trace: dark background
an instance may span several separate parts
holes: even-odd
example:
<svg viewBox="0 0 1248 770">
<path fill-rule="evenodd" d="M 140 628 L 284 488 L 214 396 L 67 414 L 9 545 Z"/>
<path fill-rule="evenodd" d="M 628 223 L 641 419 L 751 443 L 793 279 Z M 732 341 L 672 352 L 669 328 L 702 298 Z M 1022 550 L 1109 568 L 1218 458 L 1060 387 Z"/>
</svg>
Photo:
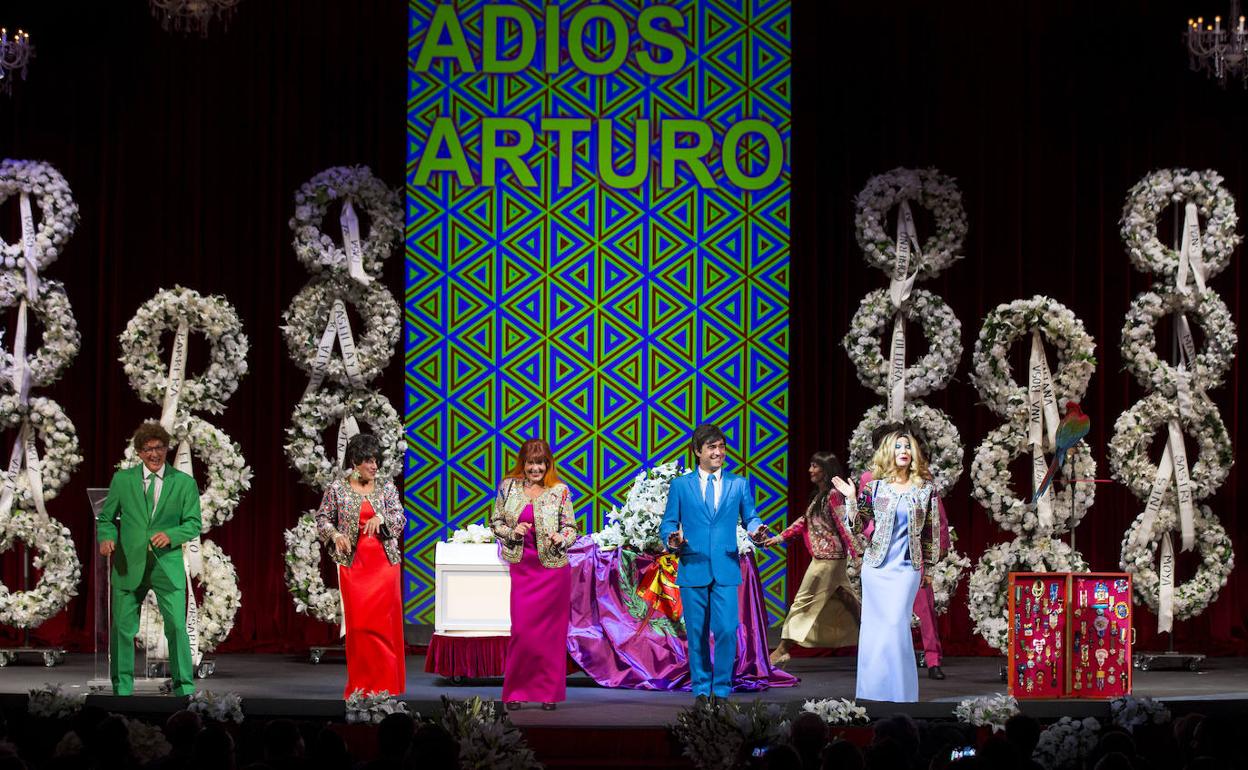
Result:
<svg viewBox="0 0 1248 770">
<path fill-rule="evenodd" d="M 1160 2 L 932 3 L 904 0 L 877 9 L 861 3 L 795 3 L 792 276 L 792 507 L 800 511 L 807 492 L 806 460 L 815 449 L 845 450 L 850 432 L 876 397 L 860 385 L 839 342 L 861 297 L 886 283 L 883 272 L 865 268 L 853 236 L 853 198 L 870 176 L 900 166 L 935 166 L 959 180 L 970 223 L 962 261 L 922 286 L 944 297 L 962 322 L 964 353 L 956 382 L 926 400 L 949 413 L 967 443 L 966 469 L 976 446 L 1001 421 L 980 405 L 966 375 L 980 319 L 999 303 L 1041 293 L 1072 307 L 1097 341 L 1098 368 L 1085 400 L 1100 477 L 1109 476 L 1104 450 L 1115 418 L 1144 394 L 1123 369 L 1117 346 L 1127 305 L 1152 279 L 1131 269 L 1117 231 L 1125 191 L 1152 168 L 1218 168 L 1242 209 L 1248 195 L 1244 165 L 1248 96 L 1238 85 L 1225 90 L 1188 70 L 1180 32 L 1188 15 L 1211 16 L 1226 9 Z M 63 405 L 77 426 L 85 462 L 49 510 L 72 528 L 83 558 L 93 552 L 85 487 L 105 485 L 133 426 L 159 409 L 139 403 L 119 369 L 117 336 L 139 305 L 160 288 L 179 284 L 230 297 L 251 339 L 250 371 L 222 415 L 207 417 L 242 445 L 256 476 L 233 521 L 209 534 L 235 562 L 244 599 L 237 626 L 222 650 L 291 651 L 335 637 L 329 626 L 296 614 L 282 579 L 282 534 L 317 497 L 284 462 L 283 432 L 307 378 L 290 362 L 278 329 L 280 314 L 308 277 L 289 245 L 294 190 L 319 170 L 332 165 L 365 163 L 392 186 L 403 178 L 406 10 L 401 2 L 243 2 L 226 35 L 216 27 L 207 40 L 166 33 L 139 1 L 67 10 L 34 2 L 3 10 L 5 26 L 31 30 L 39 54 L 12 98 L 0 97 L 0 156 L 49 160 L 68 177 L 83 217 L 65 254 L 43 274 L 65 282 L 84 338 L 82 352 L 61 382 L 43 392 Z M 1243 573 L 1239 570 L 1206 616 L 1176 624 L 1179 648 L 1246 655 Z M 1095 570 L 1116 570 L 1121 536 L 1142 505 L 1119 486 L 1103 485 L 1078 534 L 1078 546 Z M 976 558 L 988 544 L 1009 539 L 970 498 L 965 475 L 947 499 L 962 551 Z M 88 643 L 89 602 L 80 597 L 34 636 L 81 649 Z M 950 653 L 988 652 L 970 629 L 963 588 L 940 625 Z M 1211 502 L 1237 545 L 1241 545 L 1238 505 L 1241 465 Z M 1236 445 L 1245 420 L 1237 401 L 1240 366 L 1213 395 Z M 1212 284 L 1241 319 L 1239 256 Z M 0 206 L 0 222 L 11 241 L 19 232 L 15 200 Z M 383 383 L 394 404 L 401 403 L 398 353 Z M 1140 646 L 1156 645 L 1154 616 L 1140 611 Z M 5 553 L 0 578 L 15 588 L 21 559 Z M 807 559 L 800 546 L 790 550 L 792 592 Z M 397 253 L 386 269 L 396 297 L 403 278 Z M 1194 569 L 1189 554 L 1179 559 L 1180 581 Z M 912 358 L 926 349 L 911 330 Z M 0 644 L 17 639 L 11 629 L 1 629 Z"/>
</svg>

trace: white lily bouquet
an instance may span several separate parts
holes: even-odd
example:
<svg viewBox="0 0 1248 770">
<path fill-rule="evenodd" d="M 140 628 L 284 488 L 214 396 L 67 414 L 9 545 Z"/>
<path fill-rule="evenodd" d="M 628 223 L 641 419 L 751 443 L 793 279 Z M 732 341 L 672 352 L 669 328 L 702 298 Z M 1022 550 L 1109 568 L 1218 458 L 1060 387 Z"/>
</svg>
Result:
<svg viewBox="0 0 1248 770">
<path fill-rule="evenodd" d="M 363 691 L 356 689 L 348 698 L 346 702 L 346 722 L 351 723 L 379 724 L 388 714 L 397 713 L 410 714 L 406 704 L 399 701 L 387 691 L 382 691 L 366 696 Z"/>
</svg>

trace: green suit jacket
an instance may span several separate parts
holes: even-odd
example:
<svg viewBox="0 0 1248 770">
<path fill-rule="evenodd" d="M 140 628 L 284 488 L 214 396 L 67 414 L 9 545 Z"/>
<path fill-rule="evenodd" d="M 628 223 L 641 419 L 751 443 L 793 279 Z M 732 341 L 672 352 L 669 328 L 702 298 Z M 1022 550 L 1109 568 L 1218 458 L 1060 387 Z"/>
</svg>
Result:
<svg viewBox="0 0 1248 770">
<path fill-rule="evenodd" d="M 118 543 L 112 559 L 112 586 L 126 590 L 136 589 L 144 575 L 149 547 L 155 555 L 158 569 L 162 570 L 173 585 L 185 588 L 185 570 L 180 546 L 200 534 L 201 516 L 199 492 L 193 478 L 169 465 L 164 468 L 161 490 L 154 515 L 148 516 L 143 486 L 142 464 L 116 472 L 113 476 L 106 499 L 98 516 L 97 537 L 100 542 L 112 540 Z M 150 537 L 162 531 L 170 538 L 170 545 L 161 549 L 150 545 Z"/>
</svg>

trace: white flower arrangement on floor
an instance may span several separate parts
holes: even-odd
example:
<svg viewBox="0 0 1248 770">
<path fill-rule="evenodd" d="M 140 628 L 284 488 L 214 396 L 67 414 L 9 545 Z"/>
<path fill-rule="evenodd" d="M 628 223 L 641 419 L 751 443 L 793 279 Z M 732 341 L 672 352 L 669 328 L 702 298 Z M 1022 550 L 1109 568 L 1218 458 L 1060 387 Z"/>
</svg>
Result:
<svg viewBox="0 0 1248 770">
<path fill-rule="evenodd" d="M 477 524 L 470 524 L 465 528 L 455 530 L 447 542 L 464 544 L 468 543 L 475 544 L 491 543 L 495 542 L 495 536 L 493 532 L 490 528 Z"/>
<path fill-rule="evenodd" d="M 1178 251 L 1162 244 L 1157 235 L 1157 219 L 1163 210 L 1172 204 L 1180 210 L 1190 201 L 1196 204 L 1205 224 L 1201 236 L 1202 259 L 1212 277 L 1227 267 L 1235 248 L 1242 239 L 1238 234 L 1234 198 L 1223 185 L 1224 178 L 1214 170 L 1196 171 L 1178 168 L 1152 171 L 1134 185 L 1128 193 L 1121 220 L 1121 234 L 1132 263 L 1142 272 L 1154 274 L 1173 287 L 1179 263 Z"/>
<path fill-rule="evenodd" d="M 363 333 L 352 329 L 360 376 L 355 383 L 350 382 L 342 354 L 331 355 L 325 366 L 326 379 L 344 387 L 359 387 L 378 376 L 389 362 L 399 338 L 402 321 L 401 308 L 384 283 L 375 280 L 366 286 L 356 281 L 326 278 L 309 282 L 293 299 L 283 315 L 284 324 L 281 328 L 293 361 L 309 375 L 314 371 L 320 342 L 326 326 L 331 318 L 335 299 L 341 299 L 356 310 L 363 323 Z"/>
<path fill-rule="evenodd" d="M 475 697 L 460 701 L 453 700 L 443 695 L 442 700 L 443 710 L 441 724 L 460 744 L 459 763 L 460 768 L 500 770 L 538 770 L 542 767 L 523 735 L 512 723 L 498 703 Z"/>
<path fill-rule="evenodd" d="M 223 723 L 229 721 L 238 724 L 242 724 L 245 718 L 242 706 L 242 697 L 238 693 L 230 692 L 218 695 L 210 690 L 198 690 L 190 696 L 186 710 L 199 714 L 203 718 Z"/>
<path fill-rule="evenodd" d="M 357 723 L 380 724 L 389 714 L 398 713 L 410 715 L 407 705 L 400 701 L 385 690 L 368 695 L 361 689 L 357 689 L 350 694 L 346 701 L 346 722 L 351 723 Z"/>
<path fill-rule="evenodd" d="M 1098 742 L 1101 726 L 1097 719 L 1089 717 L 1079 720 L 1064 716 L 1042 732 L 1032 758 L 1047 770 L 1077 770 L 1082 767 L 1082 762 L 1095 748 Z"/>
<path fill-rule="evenodd" d="M 1095 484 L 1078 482 L 1074 486 L 1073 511 L 1070 492 L 1071 464 L 1069 460 L 1063 462 L 1053 478 L 1051 504 L 1054 526 L 1044 531 L 1039 522 L 1037 505 L 1031 502 L 1030 491 L 1020 498 L 1011 489 L 1013 481 L 1009 463 L 1031 451 L 1026 422 L 1016 416 L 989 433 L 977 449 L 971 466 L 972 498 L 981 504 L 1002 528 L 1019 535 L 1054 535 L 1067 532 L 1080 522 L 1095 499 Z M 1074 448 L 1073 479 L 1095 478 L 1096 464 L 1087 442 L 1081 441 Z"/>
<path fill-rule="evenodd" d="M 299 188 L 295 195 L 295 212 L 288 225 L 294 232 L 293 246 L 298 259 L 313 273 L 324 270 L 347 271 L 348 258 L 343 246 L 321 229 L 331 203 L 337 200 L 350 200 L 367 215 L 370 226 L 368 233 L 360 235 L 364 271 L 375 278 L 381 275 L 383 262 L 389 255 L 393 247 L 401 243 L 405 222 L 400 192 L 389 188 L 365 166 L 334 167 L 321 171 Z"/>
<path fill-rule="evenodd" d="M 18 510 L 0 523 L 0 554 L 7 553 L 19 539 L 36 552 L 32 561 L 34 568 L 42 572 L 35 586 L 28 591 L 12 592 L 0 582 L 0 625 L 11 626 L 22 629 L 35 628 L 60 612 L 77 593 L 81 574 L 81 567 L 70 530 L 56 520 Z"/>
<path fill-rule="evenodd" d="M 1221 385 L 1234 359 L 1237 342 L 1237 327 L 1225 302 L 1212 290 L 1200 292 L 1193 288 L 1187 292 L 1174 291 L 1164 294 L 1145 292 L 1135 297 L 1128 310 L 1123 324 L 1121 353 L 1126 368 L 1145 389 L 1163 393 L 1172 399 L 1178 393 L 1178 370 L 1176 366 L 1162 360 L 1157 353 L 1156 323 L 1161 318 L 1181 312 L 1193 319 L 1203 332 L 1204 344 L 1186 370 L 1192 391 L 1206 392 Z"/>
<path fill-rule="evenodd" d="M 1108 457 L 1113 478 L 1123 483 L 1140 499 L 1147 500 L 1157 472 L 1157 465 L 1149 455 L 1153 437 L 1169 420 L 1178 418 L 1185 434 L 1196 439 L 1198 454 L 1194 463 L 1189 460 L 1192 495 L 1195 500 L 1201 500 L 1213 494 L 1228 477 L 1233 460 L 1233 449 L 1229 435 L 1216 406 L 1208 397 L 1193 393 L 1191 413 L 1184 414 L 1175 398 L 1159 391 L 1148 395 L 1119 416 L 1114 425 L 1114 433 L 1108 445 Z M 1174 490 L 1168 490 L 1167 499 L 1174 499 Z"/>
<path fill-rule="evenodd" d="M 682 747 L 682 754 L 701 770 L 717 770 L 733 766 L 742 743 L 773 743 L 787 741 L 791 727 L 781 706 L 756 700 L 743 706 L 732 702 L 722 702 L 716 705 L 696 705 L 678 712 L 676 724 L 670 726 Z"/>
<path fill-rule="evenodd" d="M 51 399 L 39 396 L 30 397 L 28 405 L 22 406 L 17 394 L 0 395 L 0 430 L 19 427 L 26 418 L 44 444 L 40 459 L 40 475 L 44 500 L 53 499 L 69 481 L 70 477 L 83 460 L 75 427 L 60 405 Z M 0 468 L 0 483 L 14 490 L 14 506 L 34 510 L 35 504 L 27 472 L 23 469 L 12 474 L 7 467 Z"/>
<path fill-rule="evenodd" d="M 342 604 L 339 590 L 327 587 L 320 573 L 322 547 L 318 538 L 314 512 L 306 512 L 299 520 L 295 527 L 285 532 L 284 537 L 287 548 L 285 554 L 285 581 L 294 601 L 297 612 L 310 615 L 328 623 L 339 624 L 342 619 Z"/>
<path fill-rule="evenodd" d="M 976 631 L 990 645 L 1003 653 L 1008 649 L 1008 619 L 1007 590 L 1009 573 L 1019 571 L 1054 572 L 1087 572 L 1088 565 L 1081 555 L 1063 542 L 1049 538 L 1019 538 L 1015 540 L 990 546 L 980 558 L 977 566 L 970 576 L 968 588 L 968 609 Z"/>
<path fill-rule="evenodd" d="M 148 724 L 137 719 L 121 716 L 127 728 L 128 738 L 132 756 L 137 766 L 142 767 L 167 756 L 172 752 L 172 747 L 159 726 Z"/>
<path fill-rule="evenodd" d="M 1168 724 L 1171 720 L 1171 713 L 1163 702 L 1145 697 L 1124 696 L 1115 699 L 1110 702 L 1111 713 L 1114 724 L 1131 732 L 1136 727 L 1148 724 Z"/>
<path fill-rule="evenodd" d="M 855 199 L 856 208 L 855 225 L 857 241 L 865 256 L 867 263 L 882 270 L 891 277 L 894 267 L 896 252 L 895 235 L 885 231 L 888 212 L 903 201 L 910 201 L 931 211 L 935 222 L 935 232 L 921 244 L 921 255 L 912 254 L 910 270 L 917 273 L 920 280 L 934 277 L 961 257 L 960 252 L 967 230 L 967 217 L 955 180 L 933 168 L 925 169 L 898 168 L 870 178 Z"/>
<path fill-rule="evenodd" d="M 308 395 L 295 407 L 290 426 L 286 429 L 287 441 L 285 448 L 288 460 L 301 473 L 303 482 L 319 490 L 325 489 L 333 481 L 344 477 L 346 473 L 327 454 L 322 442 L 322 431 L 338 422 L 345 416 L 352 416 L 369 427 L 371 433 L 379 440 L 384 455 L 376 476 L 382 480 L 392 478 L 401 472 L 406 449 L 403 425 L 396 411 L 384 394 L 365 391 L 338 392 L 330 390 L 321 390 Z"/>
<path fill-rule="evenodd" d="M 992 695 L 967 698 L 958 702 L 954 713 L 958 721 L 978 727 L 989 726 L 994 733 L 1005 729 L 1006 722 L 1012 717 L 1020 713 L 1017 699 L 1007 694 L 997 693 Z"/>
<path fill-rule="evenodd" d="M 241 377 L 247 372 L 248 338 L 243 334 L 241 320 L 232 305 L 223 297 L 202 295 L 194 290 L 178 287 L 162 290 L 141 306 L 119 337 L 122 351 L 120 361 L 133 389 L 144 402 L 163 405 L 168 381 L 168 357 L 161 348 L 161 335 L 167 331 L 176 331 L 181 323 L 186 322 L 191 332 L 203 332 L 210 346 L 208 368 L 197 377 L 187 377 L 182 384 L 179 405 L 181 410 L 220 413 L 224 408 L 224 403 L 237 388 Z"/>
<path fill-rule="evenodd" d="M 1234 567 L 1233 544 L 1224 527 L 1207 505 L 1196 506 L 1194 518 L 1196 547 L 1201 559 L 1192 578 L 1174 587 L 1173 617 L 1180 620 L 1196 617 L 1215 601 Z M 1163 504 L 1142 545 L 1132 546 L 1136 531 L 1142 526 L 1143 516 L 1136 517 L 1125 534 L 1122 545 L 1120 568 L 1132 574 L 1132 584 L 1137 600 L 1145 604 L 1156 613 L 1158 609 L 1160 580 L 1157 567 L 1157 553 L 1161 536 L 1168 531 L 1178 531 L 1181 526 L 1173 504 Z"/>
<path fill-rule="evenodd" d="M 179 414 L 171 433 L 171 448 L 175 447 L 183 440 L 189 440 L 193 457 L 206 469 L 206 486 L 200 491 L 201 517 L 201 532 L 206 532 L 231 520 L 244 492 L 249 489 L 253 473 L 243 457 L 241 447 L 222 431 L 204 420 L 187 414 Z M 132 444 L 128 442 L 123 460 L 117 465 L 119 469 L 136 466 L 141 462 Z"/>
<path fill-rule="evenodd" d="M 960 323 L 947 304 L 937 295 L 922 289 L 914 289 L 901 311 L 907 322 L 919 324 L 928 343 L 928 352 L 904 370 L 905 398 L 909 400 L 922 397 L 947 385 L 958 365 L 962 350 Z M 887 346 L 890 337 L 895 309 L 891 303 L 887 289 L 880 289 L 866 295 L 852 319 L 843 344 L 862 384 L 881 396 L 888 396 L 890 363 L 881 351 L 881 334 Z"/>
<path fill-rule="evenodd" d="M 1094 340 L 1086 331 L 1082 322 L 1065 306 L 1048 297 L 1038 295 L 1031 298 L 1001 304 L 986 316 L 974 347 L 970 377 L 985 404 L 1002 418 L 1011 419 L 1025 414 L 1027 403 L 1027 388 L 1014 382 L 1009 361 L 1010 348 L 1033 329 L 1039 329 L 1046 344 L 1056 352 L 1056 365 L 1052 372 L 1053 387 L 1058 405 L 1064 405 L 1068 400 L 1081 401 L 1096 365 Z"/>
<path fill-rule="evenodd" d="M 35 232 L 34 255 L 37 269 L 42 270 L 55 261 L 67 240 L 72 236 L 79 218 L 79 212 L 66 179 L 51 165 L 40 161 L 5 159 L 0 162 L 0 205 L 11 197 L 26 193 L 41 212 Z M 0 266 L 11 269 L 22 267 L 25 263 L 24 248 L 22 242 L 8 243 L 0 236 Z"/>
<path fill-rule="evenodd" d="M 62 283 L 52 280 L 40 280 L 35 301 L 27 304 L 28 308 L 39 321 L 43 328 L 41 345 L 36 351 L 26 351 L 30 388 L 42 388 L 53 384 L 78 353 L 81 345 L 81 336 L 67 295 Z M 2 271 L 0 275 L 0 309 L 17 307 L 26 296 L 27 286 L 25 277 L 17 271 Z M 12 370 L 14 363 L 11 351 L 0 347 L 0 388 L 13 389 Z"/>
<path fill-rule="evenodd" d="M 241 601 L 241 593 L 238 587 L 237 573 L 230 558 L 212 540 L 204 539 L 200 541 L 203 570 L 196 580 L 203 588 L 203 596 L 198 604 L 199 652 L 204 653 L 212 652 L 232 631 Z M 149 592 L 142 606 L 140 628 L 136 638 L 143 649 L 155 649 L 164 635 L 163 620 L 157 606 L 154 593 Z"/>
<path fill-rule="evenodd" d="M 963 447 L 959 431 L 942 411 L 916 401 L 906 401 L 904 408 L 904 418 L 924 433 L 927 439 L 927 459 L 937 493 L 943 496 L 952 488 L 963 472 Z M 887 421 L 887 405 L 881 404 L 870 408 L 853 431 L 850 442 L 849 467 L 859 473 L 868 470 L 875 450 L 871 437 L 872 431 Z"/>
<path fill-rule="evenodd" d="M 77 713 L 84 705 L 87 693 L 74 694 L 65 692 L 61 683 L 45 683 L 42 688 L 31 689 L 28 696 L 27 713 L 35 717 L 62 719 L 70 717 Z"/>
<path fill-rule="evenodd" d="M 842 698 L 838 699 L 806 700 L 803 704 L 802 711 L 817 714 L 827 725 L 862 725 L 870 722 L 866 708 L 857 705 L 855 701 Z"/>
</svg>

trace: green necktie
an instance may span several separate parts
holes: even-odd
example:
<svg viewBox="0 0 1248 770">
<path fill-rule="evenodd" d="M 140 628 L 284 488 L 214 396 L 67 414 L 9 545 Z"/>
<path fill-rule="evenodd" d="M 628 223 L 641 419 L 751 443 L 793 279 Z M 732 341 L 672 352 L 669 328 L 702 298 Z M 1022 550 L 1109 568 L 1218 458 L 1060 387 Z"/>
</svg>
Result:
<svg viewBox="0 0 1248 770">
<path fill-rule="evenodd" d="M 160 478 L 157 474 L 153 473 L 149 475 L 149 480 L 145 492 L 145 497 L 149 519 L 151 518 L 154 513 L 156 502 L 156 498 L 155 487 L 157 479 Z"/>
</svg>

